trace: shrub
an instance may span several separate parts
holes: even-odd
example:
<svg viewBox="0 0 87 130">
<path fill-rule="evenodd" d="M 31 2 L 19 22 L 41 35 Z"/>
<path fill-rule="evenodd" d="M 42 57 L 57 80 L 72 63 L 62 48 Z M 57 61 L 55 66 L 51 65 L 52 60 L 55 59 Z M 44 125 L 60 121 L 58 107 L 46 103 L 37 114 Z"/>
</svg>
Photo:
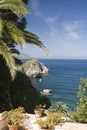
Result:
<svg viewBox="0 0 87 130">
<path fill-rule="evenodd" d="M 21 121 L 24 121 L 22 120 L 26 118 L 26 114 L 24 108 L 22 107 L 17 107 L 19 108 L 9 110 L 9 111 L 2 112 L 2 118 L 10 125 L 16 125 L 21 123 Z"/>
<path fill-rule="evenodd" d="M 8 84 L 5 83 L 0 80 L 0 110 L 1 112 L 7 110 L 11 109 L 12 108 L 17 108 L 19 106 L 23 106 L 27 112 L 32 113 L 34 112 L 34 109 L 36 105 L 40 104 L 44 105 L 42 104 L 48 104 L 48 105 L 50 104 L 50 100 L 46 97 L 44 96 L 42 97 L 40 93 L 36 88 L 32 86 L 32 83 L 28 76 L 27 77 L 24 73 L 18 72 L 17 73 L 15 79 Z"/>
<path fill-rule="evenodd" d="M 72 112 L 72 117 L 73 121 L 83 123 L 87 123 L 87 79 L 82 79 L 80 85 L 79 86 L 79 90 L 77 94 L 79 99 L 79 104 L 78 102 L 77 108 L 75 112 Z"/>
<path fill-rule="evenodd" d="M 64 116 L 68 115 L 68 109 L 67 105 L 62 102 L 57 102 L 53 104 L 52 105 L 48 110 L 50 112 L 59 112 L 64 114 L 62 115 L 66 115 Z"/>
<path fill-rule="evenodd" d="M 83 100 L 82 98 L 78 104 L 76 112 L 72 112 L 72 117 L 73 121 L 83 123 L 87 123 L 87 97 L 83 97 L 85 98 Z"/>
<path fill-rule="evenodd" d="M 62 114 L 60 113 L 49 113 L 46 118 L 47 119 L 41 120 L 43 119 L 37 120 L 37 122 L 40 126 L 42 129 L 47 129 L 54 128 L 56 124 L 57 125 L 58 125 L 62 123 L 61 120 Z"/>
</svg>

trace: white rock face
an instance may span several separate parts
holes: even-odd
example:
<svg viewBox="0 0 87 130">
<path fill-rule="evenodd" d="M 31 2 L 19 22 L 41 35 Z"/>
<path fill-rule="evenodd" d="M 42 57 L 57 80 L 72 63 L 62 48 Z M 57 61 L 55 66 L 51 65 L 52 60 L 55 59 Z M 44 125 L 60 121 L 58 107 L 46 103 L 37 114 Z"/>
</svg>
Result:
<svg viewBox="0 0 87 130">
<path fill-rule="evenodd" d="M 19 70 L 25 71 L 23 72 L 29 77 L 34 77 L 38 78 L 44 75 L 48 75 L 49 71 L 49 69 L 42 63 L 35 59 L 31 59 L 33 60 L 30 60 L 25 63 L 20 67 L 19 66 Z"/>
</svg>

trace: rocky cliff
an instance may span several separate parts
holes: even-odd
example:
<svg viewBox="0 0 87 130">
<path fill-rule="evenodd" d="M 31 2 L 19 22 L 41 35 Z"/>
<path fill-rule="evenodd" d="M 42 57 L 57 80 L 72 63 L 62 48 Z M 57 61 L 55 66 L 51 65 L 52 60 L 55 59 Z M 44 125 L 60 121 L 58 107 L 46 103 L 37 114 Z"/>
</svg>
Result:
<svg viewBox="0 0 87 130">
<path fill-rule="evenodd" d="M 19 67 L 18 66 L 18 70 L 23 71 L 28 77 L 39 78 L 44 75 L 47 75 L 49 73 L 49 69 L 42 63 L 35 59 L 31 59 L 33 60 L 30 60 L 25 63 Z"/>
</svg>

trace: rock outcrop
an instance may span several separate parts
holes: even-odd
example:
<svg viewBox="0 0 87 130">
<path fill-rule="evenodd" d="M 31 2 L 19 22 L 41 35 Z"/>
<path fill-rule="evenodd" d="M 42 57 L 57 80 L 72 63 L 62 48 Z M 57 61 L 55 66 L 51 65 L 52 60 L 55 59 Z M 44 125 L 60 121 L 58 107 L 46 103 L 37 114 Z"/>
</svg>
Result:
<svg viewBox="0 0 87 130">
<path fill-rule="evenodd" d="M 49 69 L 42 63 L 35 59 L 31 59 L 33 60 L 30 60 L 25 63 L 19 67 L 18 66 L 18 70 L 23 71 L 28 77 L 39 78 L 43 76 L 44 75 L 48 75 L 49 71 Z"/>
</svg>

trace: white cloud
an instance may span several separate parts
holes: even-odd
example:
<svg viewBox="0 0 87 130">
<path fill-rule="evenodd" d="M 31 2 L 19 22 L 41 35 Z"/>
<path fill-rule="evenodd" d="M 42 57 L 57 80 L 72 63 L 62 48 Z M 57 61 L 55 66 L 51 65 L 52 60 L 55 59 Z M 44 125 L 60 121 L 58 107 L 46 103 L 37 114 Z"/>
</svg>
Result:
<svg viewBox="0 0 87 130">
<path fill-rule="evenodd" d="M 38 0 L 31 0 L 31 6 L 32 10 L 35 12 L 34 14 L 40 17 L 40 19 L 41 17 L 44 22 L 45 22 L 44 25 L 45 23 L 47 27 L 47 31 L 46 32 L 49 37 L 56 38 L 57 40 L 58 36 L 57 37 L 58 33 L 58 28 L 56 27 L 58 19 L 60 16 L 60 14 L 58 14 L 54 16 L 43 16 L 43 15 L 39 9 L 39 4 Z"/>
<path fill-rule="evenodd" d="M 41 14 L 39 10 L 39 5 L 38 0 L 31 0 L 31 7 L 33 11 L 34 14 L 40 16 Z"/>
<path fill-rule="evenodd" d="M 81 38 L 80 37 L 80 36 L 77 32 L 73 31 L 70 31 L 68 35 L 72 38 L 75 39 Z"/>
<path fill-rule="evenodd" d="M 80 31 L 81 23 L 83 22 L 79 21 L 75 21 L 71 23 L 66 23 L 62 26 L 64 26 L 65 33 L 69 38 L 74 39 L 79 39 L 80 37 Z"/>
<path fill-rule="evenodd" d="M 44 19 L 48 25 L 49 24 L 54 25 L 55 24 L 57 20 L 57 16 L 55 16 L 51 17 L 53 16 L 49 17 L 44 18 Z"/>
<path fill-rule="evenodd" d="M 57 15 L 53 16 L 43 17 L 44 20 L 46 25 L 47 25 L 48 28 L 46 34 L 47 32 L 49 36 L 53 38 L 56 38 L 57 40 L 58 36 L 59 30 L 57 26 L 59 16 Z"/>
</svg>

